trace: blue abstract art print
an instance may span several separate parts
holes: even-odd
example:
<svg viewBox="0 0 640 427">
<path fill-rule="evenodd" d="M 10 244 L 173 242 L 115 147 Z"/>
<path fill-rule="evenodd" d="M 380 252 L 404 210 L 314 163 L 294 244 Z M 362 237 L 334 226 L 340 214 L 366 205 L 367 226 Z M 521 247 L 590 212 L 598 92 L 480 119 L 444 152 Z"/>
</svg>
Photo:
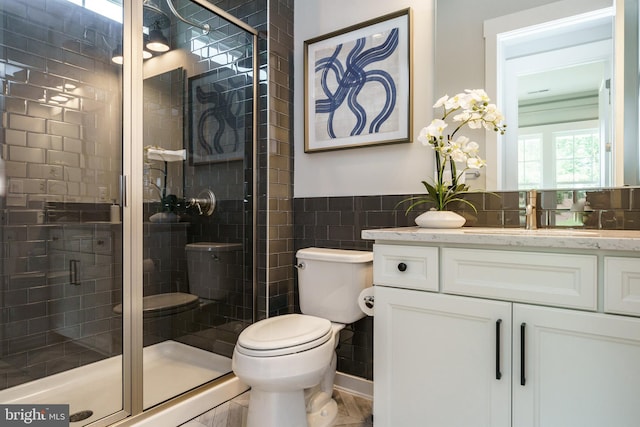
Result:
<svg viewBox="0 0 640 427">
<path fill-rule="evenodd" d="M 410 46 L 410 8 L 305 42 L 305 152 L 331 150 L 397 142 L 410 142 L 411 99 L 410 92 L 411 69 Z"/>
</svg>

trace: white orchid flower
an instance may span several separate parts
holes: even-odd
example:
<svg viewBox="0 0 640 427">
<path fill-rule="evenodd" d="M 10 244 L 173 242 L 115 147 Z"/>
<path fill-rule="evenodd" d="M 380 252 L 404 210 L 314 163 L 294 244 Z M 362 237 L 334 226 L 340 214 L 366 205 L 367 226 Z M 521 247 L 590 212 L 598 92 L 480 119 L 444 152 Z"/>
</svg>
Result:
<svg viewBox="0 0 640 427">
<path fill-rule="evenodd" d="M 479 151 L 479 145 L 477 142 L 468 140 L 464 146 L 463 149 L 466 154 L 470 157 L 477 157 L 477 155 Z"/>
<path fill-rule="evenodd" d="M 472 89 L 474 90 L 467 89 L 465 91 L 473 101 L 472 101 L 475 105 L 475 103 L 482 104 L 487 103 L 490 99 L 486 93 L 483 89 Z"/>
<path fill-rule="evenodd" d="M 459 104 L 460 107 L 465 110 L 472 110 L 474 103 L 474 99 L 466 93 L 460 93 L 462 94 L 458 94 Z"/>
<path fill-rule="evenodd" d="M 449 98 L 445 101 L 444 106 L 446 110 L 451 110 L 459 108 L 465 108 L 461 105 L 465 102 L 465 97 L 467 96 L 463 93 L 459 93 Z"/>
<path fill-rule="evenodd" d="M 429 126 L 423 129 L 425 129 L 427 135 L 436 138 L 438 138 L 442 136 L 444 130 L 448 125 L 444 120 L 438 119 L 434 119 Z"/>
<path fill-rule="evenodd" d="M 504 120 L 504 118 L 502 114 L 497 108 L 495 104 L 488 104 L 485 109 L 484 118 L 486 121 L 494 123 L 496 122 L 500 122 Z"/>
<path fill-rule="evenodd" d="M 471 118 L 471 114 L 469 111 L 465 110 L 463 112 L 454 116 L 453 117 L 453 121 L 458 122 L 463 122 L 468 120 Z"/>
<path fill-rule="evenodd" d="M 469 138 L 465 136 L 459 135 L 456 139 L 450 142 L 450 143 L 454 149 L 464 149 L 464 148 L 467 144 L 469 142 Z"/>
<path fill-rule="evenodd" d="M 424 145 L 430 145 L 430 142 L 428 132 L 426 127 L 425 127 L 421 129 L 417 139 Z"/>
<path fill-rule="evenodd" d="M 479 129 L 483 127 L 484 123 L 484 121 L 480 119 L 470 119 L 468 123 L 469 128 L 474 129 Z"/>
<path fill-rule="evenodd" d="M 468 161 L 468 157 L 466 153 L 461 149 L 460 148 L 456 148 L 450 152 L 450 156 L 455 162 L 459 163 Z"/>
<path fill-rule="evenodd" d="M 467 167 L 470 169 L 479 169 L 485 166 L 486 162 L 482 159 L 478 157 L 471 157 L 467 159 Z"/>
<path fill-rule="evenodd" d="M 433 106 L 433 108 L 439 108 L 445 105 L 446 102 L 449 98 L 449 96 L 445 94 L 444 96 L 443 96 L 439 99 L 437 101 Z"/>
<path fill-rule="evenodd" d="M 489 131 L 494 131 L 496 128 L 496 126 L 494 122 L 488 122 L 484 121 L 483 124 L 484 128 Z"/>
</svg>

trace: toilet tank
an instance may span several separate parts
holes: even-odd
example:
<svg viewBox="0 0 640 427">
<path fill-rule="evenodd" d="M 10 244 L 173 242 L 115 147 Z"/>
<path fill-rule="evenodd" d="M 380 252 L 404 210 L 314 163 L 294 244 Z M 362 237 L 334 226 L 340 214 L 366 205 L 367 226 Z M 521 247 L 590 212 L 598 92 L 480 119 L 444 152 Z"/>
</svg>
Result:
<svg viewBox="0 0 640 427">
<path fill-rule="evenodd" d="M 214 300 L 224 300 L 234 288 L 235 281 L 242 279 L 242 243 L 200 242 L 187 244 L 185 248 L 186 254 L 189 293 L 193 294 L 205 299 Z"/>
<path fill-rule="evenodd" d="M 364 288 L 372 286 L 373 279 L 372 274 L 373 252 L 364 251 L 318 248 L 307 248 L 297 251 L 298 281 L 301 313 L 325 318 L 333 322 L 350 324 L 365 316 L 358 306 L 358 298 L 360 293 Z"/>
</svg>

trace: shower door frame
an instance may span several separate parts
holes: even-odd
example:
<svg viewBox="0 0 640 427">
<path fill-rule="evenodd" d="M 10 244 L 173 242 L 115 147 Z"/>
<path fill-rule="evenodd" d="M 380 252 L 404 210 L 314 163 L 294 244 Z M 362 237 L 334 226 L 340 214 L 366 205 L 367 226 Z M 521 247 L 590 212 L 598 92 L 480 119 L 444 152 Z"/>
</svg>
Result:
<svg viewBox="0 0 640 427">
<path fill-rule="evenodd" d="M 232 373 L 176 397 L 147 411 L 143 409 L 143 240 L 143 158 L 143 113 L 143 0 L 123 1 L 123 94 L 122 98 L 123 126 L 122 192 L 121 202 L 123 214 L 123 391 L 123 410 L 115 413 L 92 425 L 96 427 L 122 421 L 127 424 L 203 391 L 218 385 L 221 380 L 232 377 Z M 252 36 L 253 54 L 253 81 L 252 178 L 252 249 L 252 309 L 254 322 L 256 313 L 257 255 L 257 147 L 259 88 L 259 58 L 258 31 L 235 17 L 204 0 L 189 0 L 248 32 Z"/>
</svg>

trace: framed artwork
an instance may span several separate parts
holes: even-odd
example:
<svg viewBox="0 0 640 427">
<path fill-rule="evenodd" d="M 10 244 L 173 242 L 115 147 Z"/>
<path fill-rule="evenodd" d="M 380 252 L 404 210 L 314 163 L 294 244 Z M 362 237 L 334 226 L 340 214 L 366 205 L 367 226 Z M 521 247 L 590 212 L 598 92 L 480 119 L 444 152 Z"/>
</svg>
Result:
<svg viewBox="0 0 640 427">
<path fill-rule="evenodd" d="M 190 163 L 194 165 L 205 164 L 243 159 L 246 136 L 246 120 L 250 119 L 251 110 L 247 110 L 248 101 L 246 76 L 238 75 L 225 76 L 220 70 L 215 70 L 189 78 L 188 83 L 188 116 Z"/>
<path fill-rule="evenodd" d="M 411 53 L 411 8 L 400 11 L 310 40 L 304 41 L 305 105 L 305 153 L 411 141 L 412 100 L 411 91 L 412 66 Z"/>
</svg>

